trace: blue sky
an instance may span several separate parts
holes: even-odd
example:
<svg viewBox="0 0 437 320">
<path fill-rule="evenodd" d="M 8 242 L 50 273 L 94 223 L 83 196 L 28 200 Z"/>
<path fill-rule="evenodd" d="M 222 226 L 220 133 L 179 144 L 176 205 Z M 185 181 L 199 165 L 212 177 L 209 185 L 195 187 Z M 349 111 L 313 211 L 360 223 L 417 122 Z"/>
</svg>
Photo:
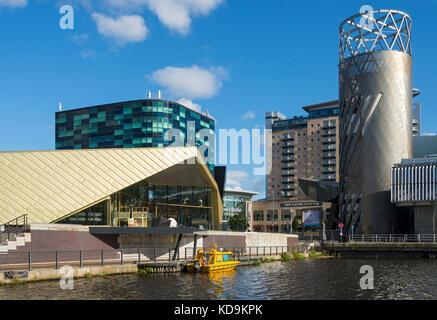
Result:
<svg viewBox="0 0 437 320">
<path fill-rule="evenodd" d="M 217 120 L 217 128 L 234 129 L 263 127 L 265 111 L 276 110 L 288 116 L 304 115 L 301 106 L 336 99 L 338 95 L 338 28 L 343 19 L 359 12 L 361 5 L 370 5 L 376 8 L 392 8 L 408 12 L 413 20 L 414 87 L 422 89 L 422 133 L 437 133 L 435 101 L 437 94 L 435 87 L 437 41 L 432 25 L 437 7 L 437 0 L 359 1 L 309 1 L 303 2 L 280 0 L 78 0 L 65 1 L 45 0 L 0 0 L 0 151 L 54 149 L 54 117 L 60 101 L 65 109 L 144 98 L 149 89 L 155 93 L 161 88 L 164 98 L 174 100 L 184 99 L 195 106 L 209 111 Z M 264 179 L 252 174 L 252 166 L 229 166 L 229 181 L 235 187 L 263 192 Z M 58 24 L 62 16 L 59 12 L 61 5 L 71 5 L 74 9 L 74 30 L 62 30 Z"/>
</svg>

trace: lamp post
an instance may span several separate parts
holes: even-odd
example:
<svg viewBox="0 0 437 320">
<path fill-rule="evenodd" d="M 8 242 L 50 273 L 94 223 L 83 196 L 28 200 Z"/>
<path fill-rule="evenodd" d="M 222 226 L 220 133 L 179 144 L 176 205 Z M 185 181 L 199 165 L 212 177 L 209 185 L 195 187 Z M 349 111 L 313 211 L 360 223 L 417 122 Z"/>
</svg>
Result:
<svg viewBox="0 0 437 320">
<path fill-rule="evenodd" d="M 274 191 L 271 191 L 272 195 L 273 195 L 273 199 L 272 206 L 273 207 L 272 214 L 272 220 L 271 231 L 273 234 L 273 227 L 274 223 L 273 222 L 274 216 L 274 212 L 275 196 Z"/>
</svg>

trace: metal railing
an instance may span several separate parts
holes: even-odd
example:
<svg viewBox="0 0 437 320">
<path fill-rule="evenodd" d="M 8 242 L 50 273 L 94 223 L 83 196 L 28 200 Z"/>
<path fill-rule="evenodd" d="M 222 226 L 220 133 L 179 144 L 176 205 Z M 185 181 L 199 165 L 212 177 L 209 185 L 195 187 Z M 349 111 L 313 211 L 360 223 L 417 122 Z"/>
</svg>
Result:
<svg viewBox="0 0 437 320">
<path fill-rule="evenodd" d="M 322 230 L 319 230 L 315 231 L 299 231 L 293 232 L 293 234 L 298 235 L 299 241 L 317 241 L 322 242 L 320 241 L 329 242 L 338 242 L 340 239 L 340 231 L 338 230 L 326 230 L 325 233 L 325 239 L 323 236 L 323 232 Z"/>
<path fill-rule="evenodd" d="M 348 235 L 348 242 L 361 242 L 382 243 L 437 243 L 437 234 L 376 234 L 374 235 Z"/>
<path fill-rule="evenodd" d="M 7 241 L 15 240 L 18 235 L 28 231 L 28 220 L 27 215 L 22 215 L 4 224 L 0 225 L 0 245 L 3 245 L 7 243 Z"/>
<path fill-rule="evenodd" d="M 99 250 L 52 251 L 12 252 L 4 253 L 0 253 L 0 270 L 29 270 L 41 268 L 54 268 L 58 269 L 65 265 L 81 267 L 86 266 L 94 266 L 134 264 L 158 262 L 172 262 L 175 255 L 177 261 L 193 261 L 199 248 L 186 247 L 179 249 L 176 253 L 174 248 L 151 248 L 129 249 Z M 298 243 L 291 246 L 269 246 L 247 247 L 236 247 L 218 248 L 219 251 L 229 251 L 238 259 L 246 257 L 278 256 L 285 252 L 297 252 L 302 253 L 308 250 L 308 243 Z"/>
</svg>

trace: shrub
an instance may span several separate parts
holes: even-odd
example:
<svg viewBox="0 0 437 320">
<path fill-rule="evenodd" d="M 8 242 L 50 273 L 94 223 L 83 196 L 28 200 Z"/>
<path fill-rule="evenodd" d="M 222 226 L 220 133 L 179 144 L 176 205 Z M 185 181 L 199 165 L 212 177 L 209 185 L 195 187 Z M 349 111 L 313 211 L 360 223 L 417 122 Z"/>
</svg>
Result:
<svg viewBox="0 0 437 320">
<path fill-rule="evenodd" d="M 297 259 L 296 260 L 300 259 L 304 259 L 305 257 L 304 255 L 296 252 L 294 252 L 293 255 L 293 259 Z"/>
<path fill-rule="evenodd" d="M 309 257 L 311 258 L 315 258 L 319 256 L 319 254 L 314 251 L 312 251 L 309 253 Z"/>
<path fill-rule="evenodd" d="M 148 273 L 146 269 L 140 269 L 139 271 L 138 269 L 138 274 L 141 275 L 147 275 Z"/>
<path fill-rule="evenodd" d="M 260 266 L 261 264 L 260 260 L 255 260 L 253 263 L 254 266 Z"/>
<path fill-rule="evenodd" d="M 282 261 L 287 262 L 285 261 L 289 261 L 291 260 L 291 256 L 288 252 L 284 252 L 283 254 L 282 252 L 281 259 Z"/>
</svg>

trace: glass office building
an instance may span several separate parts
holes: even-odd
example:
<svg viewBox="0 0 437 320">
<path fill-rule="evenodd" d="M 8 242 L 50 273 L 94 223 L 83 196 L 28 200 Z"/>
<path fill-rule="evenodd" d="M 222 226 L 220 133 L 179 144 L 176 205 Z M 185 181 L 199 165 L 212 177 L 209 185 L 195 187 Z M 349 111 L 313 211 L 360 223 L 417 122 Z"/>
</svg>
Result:
<svg viewBox="0 0 437 320">
<path fill-rule="evenodd" d="M 198 147 L 203 146 L 209 147 L 204 155 L 207 160 L 214 158 L 214 141 L 203 137 L 206 133 L 213 137 L 215 122 L 211 117 L 192 110 L 178 103 L 163 100 L 145 99 L 97 106 L 58 112 L 56 114 L 56 150 L 71 149 L 122 148 L 166 147 L 176 140 L 183 142 L 183 146 L 194 146 Z M 170 140 L 166 142 L 165 133 L 171 129 L 178 129 L 180 133 L 178 138 L 170 136 Z M 211 171 L 214 172 L 214 164 L 212 160 L 206 162 Z"/>
<path fill-rule="evenodd" d="M 246 209 L 247 207 L 247 203 L 250 203 L 252 201 L 252 197 L 258 195 L 258 193 L 249 191 L 225 189 L 223 199 L 223 204 L 224 206 L 222 228 L 224 230 L 229 230 L 229 219 L 233 216 L 237 214 L 243 215 L 248 218 L 248 213 Z"/>
</svg>

